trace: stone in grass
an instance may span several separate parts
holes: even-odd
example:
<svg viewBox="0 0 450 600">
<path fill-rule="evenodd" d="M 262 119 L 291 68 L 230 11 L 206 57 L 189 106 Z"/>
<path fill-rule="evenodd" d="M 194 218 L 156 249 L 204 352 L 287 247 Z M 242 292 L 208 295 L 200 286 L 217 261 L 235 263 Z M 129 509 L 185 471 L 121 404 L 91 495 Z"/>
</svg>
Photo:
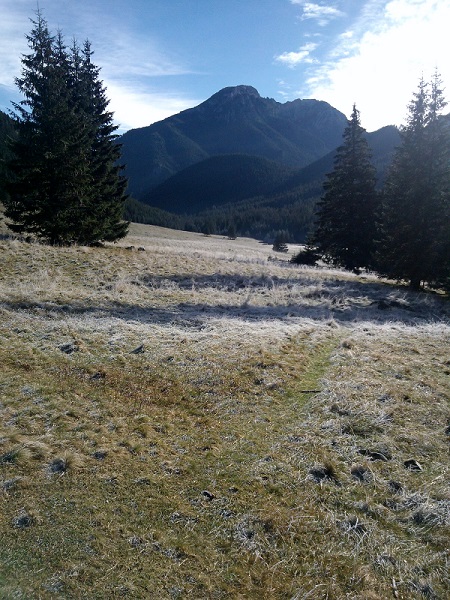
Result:
<svg viewBox="0 0 450 600">
<path fill-rule="evenodd" d="M 67 354 L 71 354 L 75 352 L 79 351 L 79 343 L 75 341 L 75 342 L 60 345 L 59 348 L 63 353 Z"/>
<path fill-rule="evenodd" d="M 208 501 L 211 501 L 215 499 L 215 495 L 209 491 L 207 490 L 203 490 L 202 493 L 203 497 Z"/>
<path fill-rule="evenodd" d="M 20 529 L 28 528 L 29 527 L 34 524 L 34 520 L 33 516 L 25 512 L 24 512 L 19 515 L 13 519 L 13 527 Z"/>
<path fill-rule="evenodd" d="M 17 484 L 21 481 L 22 477 L 16 477 L 11 479 L 3 481 L 0 485 L 0 488 L 5 492 L 11 491 L 17 488 Z"/>
<path fill-rule="evenodd" d="M 361 465 L 356 465 L 352 467 L 351 472 L 352 477 L 357 480 L 361 482 L 367 482 L 371 480 L 372 479 L 372 475 L 371 471 L 367 468 Z"/>
<path fill-rule="evenodd" d="M 0 464 L 12 464 L 14 463 L 17 456 L 17 451 L 18 450 L 14 449 L 5 453 L 0 456 Z"/>
<path fill-rule="evenodd" d="M 425 598 L 432 600 L 439 600 L 440 596 L 437 595 L 431 584 L 425 582 L 415 581 L 410 582 L 410 587 L 414 590 L 419 592 Z"/>
<path fill-rule="evenodd" d="M 107 454 L 107 452 L 103 450 L 98 450 L 93 453 L 93 458 L 95 458 L 97 460 L 103 460 L 106 458 Z"/>
<path fill-rule="evenodd" d="M 144 352 L 145 351 L 144 344 L 141 344 L 141 345 L 135 348 L 134 350 L 130 351 L 130 354 L 139 354 Z"/>
<path fill-rule="evenodd" d="M 381 461 L 386 462 L 392 459 L 392 454 L 388 449 L 384 447 L 379 447 L 381 448 L 367 449 L 362 448 L 357 451 L 362 455 L 365 456 L 370 460 L 373 461 Z"/>
<path fill-rule="evenodd" d="M 423 469 L 419 462 L 414 459 L 409 459 L 405 461 L 404 462 L 404 467 L 412 471 L 422 471 Z"/>
<path fill-rule="evenodd" d="M 401 483 L 397 481 L 394 480 L 390 480 L 388 483 L 389 488 L 392 492 L 397 494 L 402 492 L 403 491 L 403 487 Z"/>
<path fill-rule="evenodd" d="M 134 548 L 137 548 L 141 546 L 145 543 L 143 539 L 137 536 L 133 536 L 128 539 L 128 543 Z"/>
<path fill-rule="evenodd" d="M 89 378 L 93 381 L 96 381 L 105 379 L 106 377 L 106 373 L 102 371 L 99 371 L 95 373 Z"/>
<path fill-rule="evenodd" d="M 321 483 L 327 481 L 332 481 L 340 486 L 334 466 L 330 463 L 327 463 L 322 466 L 315 467 L 309 470 L 309 473 L 312 477 L 316 483 Z"/>
<path fill-rule="evenodd" d="M 61 474 L 65 473 L 68 467 L 66 460 L 62 458 L 56 458 L 49 464 L 48 468 L 48 472 L 51 474 Z"/>
<path fill-rule="evenodd" d="M 381 395 L 377 398 L 377 402 L 383 403 L 392 402 L 393 400 L 392 396 L 386 393 Z"/>
</svg>

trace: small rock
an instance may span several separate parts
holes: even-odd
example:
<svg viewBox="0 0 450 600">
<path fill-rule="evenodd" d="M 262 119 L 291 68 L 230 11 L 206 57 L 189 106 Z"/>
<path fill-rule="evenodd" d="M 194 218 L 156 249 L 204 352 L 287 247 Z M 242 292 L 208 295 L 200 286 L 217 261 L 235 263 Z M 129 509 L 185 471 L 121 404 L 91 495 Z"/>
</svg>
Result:
<svg viewBox="0 0 450 600">
<path fill-rule="evenodd" d="M 3 481 L 0 485 L 0 487 L 3 491 L 7 492 L 13 490 L 17 487 L 18 482 L 22 481 L 20 477 L 15 477 L 15 478 Z"/>
<path fill-rule="evenodd" d="M 333 481 L 338 484 L 336 473 L 334 469 L 331 465 L 327 465 L 329 466 L 318 467 L 310 469 L 309 473 L 313 478 L 316 483 L 320 483 L 324 481 Z"/>
<path fill-rule="evenodd" d="M 351 474 L 353 478 L 359 481 L 367 481 L 371 479 L 371 472 L 365 467 L 361 465 L 356 465 L 358 466 L 354 466 L 351 470 Z"/>
<path fill-rule="evenodd" d="M 410 470 L 415 471 L 422 471 L 423 469 L 419 462 L 414 459 L 409 459 L 405 461 L 404 462 L 404 467 Z"/>
<path fill-rule="evenodd" d="M 139 485 L 149 485 L 151 484 L 151 480 L 147 477 L 140 477 L 136 479 L 133 482 Z"/>
<path fill-rule="evenodd" d="M 130 352 L 132 354 L 139 354 L 144 352 L 144 344 L 142 344 Z"/>
<path fill-rule="evenodd" d="M 101 451 L 101 450 L 93 453 L 93 457 L 98 460 L 103 460 L 106 458 L 107 454 L 107 452 L 105 451 Z"/>
<path fill-rule="evenodd" d="M 212 501 L 214 498 L 215 500 L 215 495 L 208 491 L 209 490 L 204 490 L 203 492 L 202 490 L 202 494 L 208 501 Z"/>
<path fill-rule="evenodd" d="M 65 460 L 61 458 L 57 458 L 51 462 L 48 468 L 48 469 L 51 474 L 63 473 L 66 472 L 67 468 L 67 464 Z"/>
<path fill-rule="evenodd" d="M 399 493 L 403 491 L 403 487 L 401 483 L 394 480 L 390 480 L 388 483 L 388 485 L 391 491 L 395 493 Z"/>
<path fill-rule="evenodd" d="M 7 452 L 0 456 L 0 464 L 12 464 L 15 462 L 17 454 L 17 450 L 12 450 Z"/>
<path fill-rule="evenodd" d="M 377 460 L 385 462 L 391 460 L 392 456 L 390 452 L 386 448 L 382 448 L 374 450 L 364 449 L 359 449 L 359 453 L 364 456 L 368 457 L 372 461 L 377 461 Z"/>
<path fill-rule="evenodd" d="M 79 346 L 77 342 L 72 342 L 74 343 L 69 343 L 59 346 L 59 348 L 63 353 L 70 354 L 79 351 Z"/>
<path fill-rule="evenodd" d="M 106 375 L 104 372 L 96 372 L 96 373 L 92 375 L 90 379 L 94 381 L 99 380 L 105 379 Z"/>
<path fill-rule="evenodd" d="M 144 543 L 143 539 L 137 536 L 133 536 L 128 539 L 128 543 L 133 547 L 135 548 L 140 546 Z"/>
<path fill-rule="evenodd" d="M 17 528 L 25 528 L 29 527 L 33 524 L 34 520 L 33 517 L 26 513 L 24 513 L 16 517 L 13 521 L 13 526 Z"/>
<path fill-rule="evenodd" d="M 394 399 L 389 394 L 385 393 L 386 394 L 383 394 L 377 398 L 377 401 L 383 403 L 392 401 Z"/>
</svg>

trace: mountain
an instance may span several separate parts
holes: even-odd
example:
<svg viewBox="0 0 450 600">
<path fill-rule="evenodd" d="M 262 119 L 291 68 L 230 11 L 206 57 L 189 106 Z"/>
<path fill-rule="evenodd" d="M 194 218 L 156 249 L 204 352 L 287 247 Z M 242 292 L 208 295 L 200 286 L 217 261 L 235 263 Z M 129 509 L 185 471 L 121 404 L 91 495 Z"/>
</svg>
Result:
<svg viewBox="0 0 450 600">
<path fill-rule="evenodd" d="M 344 115 L 324 101 L 298 99 L 284 104 L 271 99 L 261 97 L 254 87 L 241 85 L 223 89 L 201 104 L 150 126 L 128 131 L 119 139 L 122 146 L 122 161 L 126 166 L 125 174 L 129 179 L 129 193 L 139 200 L 153 188 L 184 168 L 216 155 L 246 154 L 263 158 L 296 168 L 304 167 L 336 148 L 340 144 L 347 119 Z"/>
</svg>

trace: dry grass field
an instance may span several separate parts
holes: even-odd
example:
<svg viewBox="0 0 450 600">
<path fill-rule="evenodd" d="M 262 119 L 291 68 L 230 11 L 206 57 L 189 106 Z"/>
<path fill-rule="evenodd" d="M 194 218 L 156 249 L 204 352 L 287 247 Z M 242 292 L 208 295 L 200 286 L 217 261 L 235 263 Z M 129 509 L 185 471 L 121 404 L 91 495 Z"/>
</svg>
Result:
<svg viewBox="0 0 450 600">
<path fill-rule="evenodd" d="M 5 599 L 319 599 L 443 599 L 450 598 L 449 549 L 450 509 L 449 442 L 450 309 L 447 298 L 432 293 L 416 293 L 368 275 L 358 276 L 343 271 L 295 267 L 268 246 L 249 239 L 231 240 L 135 225 L 122 243 L 99 248 L 55 248 L 4 237 L 0 242 L 0 598 Z"/>
</svg>

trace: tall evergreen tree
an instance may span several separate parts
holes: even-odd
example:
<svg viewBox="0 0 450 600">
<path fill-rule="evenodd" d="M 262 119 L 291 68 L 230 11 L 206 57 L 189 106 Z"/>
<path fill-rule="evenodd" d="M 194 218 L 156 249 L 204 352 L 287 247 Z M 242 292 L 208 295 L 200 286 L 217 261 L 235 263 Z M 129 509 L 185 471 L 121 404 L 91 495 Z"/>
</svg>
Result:
<svg viewBox="0 0 450 600">
<path fill-rule="evenodd" d="M 104 86 L 99 76 L 100 70 L 91 60 L 92 54 L 91 43 L 87 40 L 80 51 L 74 42 L 72 54 L 73 77 L 77 116 L 89 142 L 87 159 L 88 163 L 89 189 L 84 201 L 82 222 L 79 231 L 79 242 L 90 243 L 99 239 L 113 241 L 124 236 L 127 232 L 128 224 L 122 220 L 127 182 L 121 174 L 122 167 L 117 164 L 121 156 L 120 146 L 116 141 L 118 136 L 114 133 L 118 128 L 113 123 L 113 114 L 107 110 L 109 103 Z"/>
<path fill-rule="evenodd" d="M 11 159 L 10 143 L 16 137 L 16 133 L 13 120 L 6 114 L 0 111 L 0 202 L 4 202 L 7 197 L 6 188 L 5 188 L 8 177 L 8 172 L 7 165 Z"/>
<path fill-rule="evenodd" d="M 430 176 L 433 195 L 431 201 L 434 212 L 433 256 L 433 267 L 429 281 L 433 285 L 446 288 L 450 292 L 450 118 L 443 118 L 442 113 L 447 104 L 444 98 L 444 91 L 439 73 L 436 71 L 431 82 L 431 86 L 427 128 L 430 150 Z"/>
<path fill-rule="evenodd" d="M 33 234 L 55 244 L 83 243 L 89 244 L 102 240 L 115 240 L 125 235 L 127 226 L 122 220 L 125 184 L 115 163 L 120 154 L 120 148 L 115 145 L 111 113 L 106 112 L 107 100 L 101 83 L 98 79 L 98 71 L 75 46 L 69 54 L 60 32 L 53 38 L 42 15 L 39 11 L 32 31 L 27 38 L 31 52 L 22 59 L 22 75 L 16 82 L 25 99 L 15 105 L 18 139 L 12 146 L 14 157 L 10 164 L 12 180 L 9 184 L 5 215 L 14 222 L 8 225 L 13 231 Z"/>
<path fill-rule="evenodd" d="M 449 274 L 450 235 L 448 223 L 449 212 L 450 162 L 450 133 L 447 122 L 440 116 L 445 104 L 439 76 L 436 72 L 431 85 L 431 90 L 422 78 L 408 108 L 407 122 L 401 131 L 402 139 L 395 156 L 385 184 L 378 253 L 379 270 L 385 275 L 399 280 L 406 279 L 413 289 L 419 289 L 424 282 L 436 284 Z"/>
<path fill-rule="evenodd" d="M 324 185 L 325 194 L 318 203 L 316 227 L 311 243 L 327 262 L 353 270 L 371 266 L 376 228 L 375 216 L 378 204 L 378 195 L 375 188 L 376 182 L 376 172 L 371 162 L 371 155 L 368 143 L 365 137 L 365 129 L 361 126 L 359 112 L 354 105 L 353 110 L 343 135 L 343 144 L 337 150 L 334 163 L 334 170 L 328 175 Z"/>
</svg>

